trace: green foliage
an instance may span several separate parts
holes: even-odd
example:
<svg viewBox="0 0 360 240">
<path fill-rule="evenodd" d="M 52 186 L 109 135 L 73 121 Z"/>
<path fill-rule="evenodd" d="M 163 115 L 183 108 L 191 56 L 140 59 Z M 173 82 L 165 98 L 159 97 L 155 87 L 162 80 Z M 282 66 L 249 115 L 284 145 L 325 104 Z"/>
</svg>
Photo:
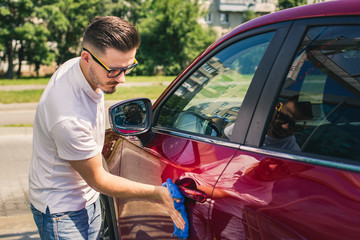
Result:
<svg viewBox="0 0 360 240">
<path fill-rule="evenodd" d="M 14 70 L 17 70 L 17 77 L 20 77 L 22 63 L 26 62 L 34 66 L 37 74 L 41 65 L 49 65 L 55 61 L 58 65 L 79 54 L 82 36 L 86 26 L 93 17 L 100 15 L 114 15 L 119 16 L 131 22 L 138 28 L 141 35 L 142 43 L 139 49 L 137 57 L 140 63 L 134 74 L 141 75 L 151 75 L 155 73 L 162 73 L 166 75 L 176 75 L 195 57 L 217 38 L 215 32 L 210 30 L 204 30 L 198 23 L 198 19 L 206 14 L 200 11 L 200 0 L 130 0 L 125 1 L 101 0 L 0 0 L 0 64 L 5 61 L 9 63 L 6 77 L 12 79 L 14 75 Z M 18 59 L 19 65 L 12 64 Z"/>
<path fill-rule="evenodd" d="M 107 9 L 110 15 L 118 16 L 130 22 L 135 26 L 140 23 L 141 20 L 147 17 L 150 10 L 152 0 L 129 0 L 125 1 L 117 1 L 110 3 L 106 5 Z"/>
<path fill-rule="evenodd" d="M 307 0 L 278 0 L 278 5 L 280 10 L 294 7 L 307 4 Z"/>
<path fill-rule="evenodd" d="M 198 24 L 198 20 L 203 14 L 200 10 L 200 5 L 199 1 L 191 0 L 153 0 L 147 18 L 143 19 L 139 25 L 139 31 L 141 35 L 142 43 L 138 52 L 139 66 L 138 73 L 144 75 L 164 72 L 165 75 L 174 75 L 179 73 L 195 57 L 212 42 L 213 42 L 216 36 L 214 32 L 205 30 Z"/>
<path fill-rule="evenodd" d="M 246 22 L 250 20 L 258 17 L 262 15 L 260 14 L 258 14 L 251 10 L 243 12 L 243 22 Z"/>
<path fill-rule="evenodd" d="M 24 0 L 10 1 L 0 0 L 0 21 L 1 25 L 0 34 L 0 49 L 4 51 L 3 60 L 9 62 L 6 78 L 13 78 L 14 59 L 19 59 L 18 78 L 21 72 L 21 63 L 25 60 L 34 65 L 37 73 L 41 65 L 49 65 L 55 61 L 59 64 L 77 55 L 83 32 L 90 19 L 104 12 L 104 6 L 105 2 L 101 0 L 45 0 L 41 1 L 37 0 Z"/>
<path fill-rule="evenodd" d="M 17 49 L 21 49 L 21 43 L 18 42 L 20 36 L 16 32 L 19 27 L 21 28 L 26 22 L 26 20 L 31 18 L 32 10 L 34 7 L 34 0 L 22 0 L 12 1 L 0 0 L 0 24 L 1 28 L 0 33 L 0 48 L 4 51 L 3 60 L 7 61 L 9 66 L 6 75 L 7 78 L 12 78 L 14 73 L 13 70 L 13 61 L 18 57 L 22 60 L 22 56 L 18 56 L 18 54 Z"/>
<path fill-rule="evenodd" d="M 24 60 L 24 59 L 31 63 L 35 65 L 35 70 L 39 76 L 39 70 L 41 65 L 51 65 L 55 60 L 55 53 L 51 51 L 47 41 L 50 34 L 49 30 L 44 26 L 35 24 L 31 22 L 27 22 L 23 25 L 15 29 L 18 39 L 21 44 L 21 48 L 18 52 L 19 59 Z"/>
<path fill-rule="evenodd" d="M 95 16 L 104 14 L 106 1 L 98 0 L 56 0 L 52 1 L 49 1 L 36 9 L 36 16 L 41 19 L 42 19 L 43 23 L 51 33 L 48 40 L 56 45 L 54 48 L 56 55 L 56 63 L 59 65 L 69 59 L 78 55 L 83 33 L 90 20 Z"/>
</svg>

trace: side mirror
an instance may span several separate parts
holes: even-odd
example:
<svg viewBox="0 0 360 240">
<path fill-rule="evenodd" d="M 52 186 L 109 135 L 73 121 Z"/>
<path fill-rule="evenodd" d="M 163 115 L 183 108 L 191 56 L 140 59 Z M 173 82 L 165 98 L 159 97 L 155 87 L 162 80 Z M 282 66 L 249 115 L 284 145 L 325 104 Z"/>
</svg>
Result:
<svg viewBox="0 0 360 240">
<path fill-rule="evenodd" d="M 137 98 L 120 102 L 114 105 L 109 108 L 109 117 L 110 125 L 113 131 L 118 134 L 125 136 L 132 136 L 142 134 L 146 132 L 151 128 L 152 116 L 152 105 L 150 100 L 146 98 Z"/>
</svg>

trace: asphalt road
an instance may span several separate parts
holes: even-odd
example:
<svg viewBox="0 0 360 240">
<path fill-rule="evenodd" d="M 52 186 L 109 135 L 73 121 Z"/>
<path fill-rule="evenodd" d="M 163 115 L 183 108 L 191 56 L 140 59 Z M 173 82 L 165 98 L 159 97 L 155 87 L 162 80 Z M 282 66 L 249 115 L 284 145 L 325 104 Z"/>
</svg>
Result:
<svg viewBox="0 0 360 240">
<path fill-rule="evenodd" d="M 0 181 L 0 239 L 19 239 L 23 240 L 32 239 L 40 239 L 37 233 L 36 227 L 32 219 L 32 215 L 29 206 L 28 175 L 29 163 L 30 165 L 32 138 L 32 128 L 0 128 L 0 164 L 1 168 Z M 4 114 L 0 114 L 0 119 L 4 118 Z"/>
<path fill-rule="evenodd" d="M 29 205 L 28 172 L 32 150 L 32 127 L 3 127 L 7 125 L 32 125 L 35 114 L 37 103 L 5 104 L 0 104 L 0 164 L 1 168 L 0 179 L 0 239 L 5 240 L 21 240 L 40 239 L 34 222 L 32 216 Z M 0 86 L 1 91 L 23 90 L 30 89 L 41 89 L 45 87 L 44 85 L 38 85 L 28 86 Z M 150 86 L 155 83 L 149 82 L 147 83 L 128 83 L 123 87 L 128 87 L 140 85 Z M 108 101 L 104 103 L 106 108 L 120 101 Z M 110 122 L 106 118 L 107 128 Z"/>
<path fill-rule="evenodd" d="M 1 168 L 0 179 L 0 239 L 9 240 L 21 240 L 40 239 L 35 225 L 33 221 L 31 212 L 29 206 L 28 173 L 32 150 L 32 127 L 0 127 L 0 164 Z M 0 126 L 8 125 L 29 124 L 33 124 L 37 103 L 27 103 L 25 104 L 0 104 Z M 106 108 L 115 103 L 116 102 L 106 102 Z M 108 119 L 106 124 L 109 126 Z"/>
</svg>

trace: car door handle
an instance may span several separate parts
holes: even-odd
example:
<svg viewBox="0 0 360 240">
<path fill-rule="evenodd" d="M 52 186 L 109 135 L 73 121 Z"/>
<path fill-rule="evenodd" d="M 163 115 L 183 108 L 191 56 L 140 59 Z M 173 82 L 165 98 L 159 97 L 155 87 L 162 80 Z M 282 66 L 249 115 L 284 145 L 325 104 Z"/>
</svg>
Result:
<svg viewBox="0 0 360 240">
<path fill-rule="evenodd" d="M 187 198 L 196 202 L 204 203 L 205 202 L 207 198 L 206 193 L 202 191 L 197 189 L 196 184 L 194 180 L 190 178 L 183 178 L 185 179 L 177 180 L 176 179 L 175 183 L 178 187 L 179 190 L 185 198 Z"/>
<path fill-rule="evenodd" d="M 182 186 L 178 186 L 178 187 L 180 191 L 183 195 L 184 197 L 188 198 L 197 202 L 204 203 L 206 201 L 207 197 L 205 193 L 200 190 L 190 189 L 187 188 Z"/>
</svg>

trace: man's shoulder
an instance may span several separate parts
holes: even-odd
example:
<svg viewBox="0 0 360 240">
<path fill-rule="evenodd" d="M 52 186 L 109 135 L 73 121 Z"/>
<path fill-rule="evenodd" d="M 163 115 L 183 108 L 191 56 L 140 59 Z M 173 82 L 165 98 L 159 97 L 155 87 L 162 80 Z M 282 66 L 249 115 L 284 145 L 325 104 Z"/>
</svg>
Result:
<svg viewBox="0 0 360 240">
<path fill-rule="evenodd" d="M 76 93 L 80 90 L 76 83 L 78 76 L 73 75 L 72 67 L 79 62 L 79 58 L 73 58 L 64 63 L 54 74 L 51 78 L 44 92 L 40 103 L 43 103 L 45 107 L 50 108 L 61 108 L 61 111 L 71 108 L 73 108 L 75 104 L 79 97 Z"/>
<path fill-rule="evenodd" d="M 288 136 L 290 137 L 281 138 L 277 138 L 266 135 L 265 138 L 264 142 L 264 146 L 268 147 L 272 147 L 279 148 L 287 150 L 294 150 L 299 151 L 300 149 L 297 143 L 296 144 L 296 139 L 294 135 Z"/>
<path fill-rule="evenodd" d="M 70 89 L 58 89 L 56 87 L 49 89 L 47 95 L 40 101 L 38 105 L 37 112 L 42 118 L 46 119 L 47 125 L 49 128 L 49 130 L 55 125 L 62 121 L 66 120 L 77 119 L 84 119 L 88 117 L 88 114 L 84 113 L 82 109 L 80 100 L 78 96 Z"/>
</svg>

